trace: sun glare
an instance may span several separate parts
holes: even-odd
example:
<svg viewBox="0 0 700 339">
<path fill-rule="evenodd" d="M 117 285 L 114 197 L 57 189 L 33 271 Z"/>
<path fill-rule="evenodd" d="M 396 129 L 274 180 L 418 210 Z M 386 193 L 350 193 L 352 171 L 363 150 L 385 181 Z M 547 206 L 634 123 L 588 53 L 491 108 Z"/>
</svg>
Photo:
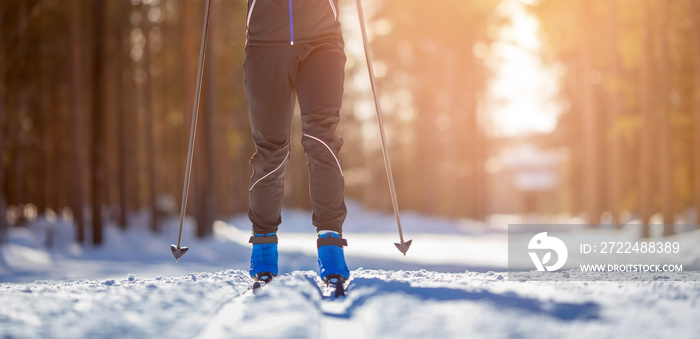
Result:
<svg viewBox="0 0 700 339">
<path fill-rule="evenodd" d="M 544 65 L 538 55 L 540 44 L 538 37 L 538 22 L 532 15 L 528 14 L 520 0 L 505 0 L 500 6 L 500 12 L 511 20 L 511 24 L 503 28 L 498 35 L 498 40 L 492 47 L 489 67 L 494 71 L 484 108 L 488 124 L 487 129 L 492 136 L 519 136 L 534 133 L 544 133 L 553 131 L 556 127 L 557 118 L 561 109 L 555 100 L 558 88 L 557 86 L 558 68 Z"/>
</svg>

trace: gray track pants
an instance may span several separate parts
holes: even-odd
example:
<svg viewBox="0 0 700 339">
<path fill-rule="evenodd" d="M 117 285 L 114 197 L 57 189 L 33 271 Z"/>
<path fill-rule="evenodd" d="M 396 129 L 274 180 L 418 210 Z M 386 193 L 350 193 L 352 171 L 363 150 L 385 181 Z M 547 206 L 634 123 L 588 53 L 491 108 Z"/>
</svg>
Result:
<svg viewBox="0 0 700 339">
<path fill-rule="evenodd" d="M 295 101 L 294 94 L 298 97 L 301 112 L 303 135 L 302 141 L 309 169 L 310 193 L 313 210 L 313 223 L 317 230 L 331 230 L 340 232 L 347 212 L 344 201 L 344 179 L 338 153 L 344 141 L 336 132 L 343 90 L 345 58 L 342 40 L 333 40 L 295 45 L 267 46 L 247 46 L 244 67 L 247 104 L 253 139 L 256 149 L 250 163 L 254 170 L 250 183 L 250 202 L 249 217 L 252 223 L 254 233 L 275 233 L 281 222 L 280 214 L 284 195 L 284 175 L 289 158 L 291 120 Z"/>
</svg>

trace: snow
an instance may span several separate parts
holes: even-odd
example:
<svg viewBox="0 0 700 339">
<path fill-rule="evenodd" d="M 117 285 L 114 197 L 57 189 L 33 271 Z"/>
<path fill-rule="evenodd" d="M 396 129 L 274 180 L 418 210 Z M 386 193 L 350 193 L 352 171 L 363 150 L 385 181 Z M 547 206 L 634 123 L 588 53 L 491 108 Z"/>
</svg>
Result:
<svg viewBox="0 0 700 339">
<path fill-rule="evenodd" d="M 145 214 L 131 217 L 129 230 L 121 231 L 114 224 L 107 227 L 102 249 L 76 246 L 70 224 L 59 220 L 38 219 L 27 228 L 12 229 L 0 251 L 0 338 L 142 338 L 165 337 L 223 338 L 381 338 L 558 337 L 659 337 L 692 338 L 700 329 L 697 319 L 700 315 L 700 272 L 687 272 L 689 281 L 508 281 L 507 235 L 500 224 L 448 219 L 405 212 L 402 219 L 406 238 L 414 241 L 405 258 L 393 246 L 398 239 L 392 214 L 364 210 L 358 203 L 350 202 L 345 235 L 351 245 L 346 248 L 347 260 L 353 270 L 346 299 L 329 300 L 322 297 L 316 263 L 314 234 L 308 211 L 286 209 L 283 215 L 284 223 L 280 231 L 280 277 L 254 295 L 250 290 L 252 282 L 246 270 L 250 252 L 248 222 L 243 214 L 217 223 L 212 239 L 195 240 L 190 220 L 186 225 L 182 243 L 191 250 L 175 264 L 168 245 L 177 239 L 177 219 L 167 220 L 162 235 L 148 233 Z M 682 240 L 689 257 L 699 257 L 700 232 L 679 234 L 672 239 Z M 594 238 L 614 231 L 574 229 L 573 233 Z M 623 230 L 618 236 L 626 239 L 631 232 Z"/>
</svg>

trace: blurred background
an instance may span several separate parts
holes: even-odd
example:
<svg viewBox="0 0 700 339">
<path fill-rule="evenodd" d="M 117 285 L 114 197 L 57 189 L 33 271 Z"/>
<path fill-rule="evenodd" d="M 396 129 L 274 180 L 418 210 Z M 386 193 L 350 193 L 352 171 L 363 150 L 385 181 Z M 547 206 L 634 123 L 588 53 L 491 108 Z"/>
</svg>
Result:
<svg viewBox="0 0 700 339">
<path fill-rule="evenodd" d="M 675 232 L 674 223 L 696 224 L 700 203 L 700 0 L 441 0 L 366 0 L 364 4 L 400 209 L 449 218 L 488 221 L 493 215 L 521 215 L 539 223 L 557 215 L 575 216 L 590 224 L 620 225 L 635 220 L 643 224 L 663 222 L 666 236 Z M 161 232 L 163 218 L 179 214 L 205 0 L 2 0 L 0 6 L 0 236 L 11 227 L 21 226 L 37 218 L 63 219 L 76 225 L 76 242 L 98 246 L 103 242 L 103 224 L 110 221 L 127 229 L 129 214 L 146 212 L 152 232 Z M 246 0 L 213 0 L 213 4 L 188 214 L 196 220 L 197 237 L 210 237 L 215 220 L 247 212 L 249 159 L 253 152 L 243 86 Z M 370 210 L 392 210 L 354 0 L 339 0 L 348 57 L 345 95 L 340 132 L 345 140 L 342 156 L 348 196 Z M 295 120 L 292 158 L 286 178 L 286 206 L 309 210 L 307 170 L 301 145 L 300 122 Z M 649 227 L 642 227 L 640 236 L 649 236 Z"/>
</svg>

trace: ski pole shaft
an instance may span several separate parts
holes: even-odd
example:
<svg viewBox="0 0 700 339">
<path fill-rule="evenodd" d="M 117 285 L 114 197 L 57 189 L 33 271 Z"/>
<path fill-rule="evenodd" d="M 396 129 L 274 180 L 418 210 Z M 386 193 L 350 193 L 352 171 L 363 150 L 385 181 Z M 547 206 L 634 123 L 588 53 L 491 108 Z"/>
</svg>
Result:
<svg viewBox="0 0 700 339">
<path fill-rule="evenodd" d="M 199 105 L 203 72 L 206 50 L 208 30 L 210 14 L 211 0 L 206 0 L 202 33 L 200 46 L 196 84 L 191 125 L 189 139 L 188 151 L 181 206 L 179 225 L 179 229 L 177 245 L 177 249 L 180 249 L 185 215 L 190 186 L 191 171 L 193 159 L 194 146 L 196 137 L 196 129 L 198 117 Z M 176 254 L 176 259 L 178 258 Z"/>
<path fill-rule="evenodd" d="M 356 0 L 357 9 L 360 25 L 362 35 L 365 54 L 376 110 L 381 142 L 382 150 L 392 203 L 401 243 L 395 244 L 400 251 L 405 254 L 412 240 L 405 243 L 402 229 L 398 205 L 397 197 L 387 145 L 381 110 L 374 73 L 370 49 L 366 31 L 365 22 L 361 0 Z"/>
</svg>

